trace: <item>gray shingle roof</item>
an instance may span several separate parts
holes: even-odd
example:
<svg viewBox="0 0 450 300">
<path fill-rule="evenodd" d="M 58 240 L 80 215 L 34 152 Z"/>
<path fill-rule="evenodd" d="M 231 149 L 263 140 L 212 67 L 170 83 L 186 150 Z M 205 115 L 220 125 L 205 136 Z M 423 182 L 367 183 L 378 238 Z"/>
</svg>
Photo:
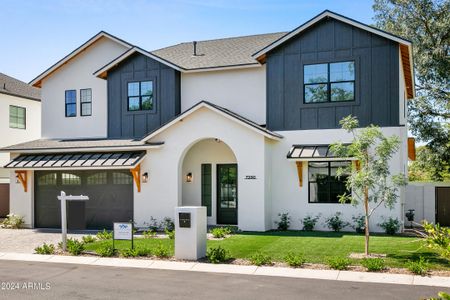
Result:
<svg viewBox="0 0 450 300">
<path fill-rule="evenodd" d="M 14 78 L 0 72 L 0 93 L 16 96 L 33 100 L 40 101 L 41 95 L 39 89 L 33 87 L 26 83 Z"/>
<path fill-rule="evenodd" d="M 151 53 L 180 67 L 187 70 L 227 67 L 234 66 L 259 64 L 251 55 L 283 36 L 286 32 L 279 33 L 272 33 L 212 40 L 200 41 L 197 42 L 197 56 L 193 56 L 193 42 L 187 42 L 153 51 Z"/>
<path fill-rule="evenodd" d="M 0 149 L 2 152 L 11 152 L 18 151 L 16 152 L 39 150 L 51 150 L 56 152 L 61 151 L 65 151 L 73 149 L 79 151 L 79 149 L 114 148 L 118 149 L 131 147 L 136 148 L 146 148 L 163 144 L 161 143 L 146 143 L 140 140 L 124 139 L 86 139 L 82 140 L 80 139 L 68 140 L 46 139 L 40 139 L 10 146 Z"/>
</svg>

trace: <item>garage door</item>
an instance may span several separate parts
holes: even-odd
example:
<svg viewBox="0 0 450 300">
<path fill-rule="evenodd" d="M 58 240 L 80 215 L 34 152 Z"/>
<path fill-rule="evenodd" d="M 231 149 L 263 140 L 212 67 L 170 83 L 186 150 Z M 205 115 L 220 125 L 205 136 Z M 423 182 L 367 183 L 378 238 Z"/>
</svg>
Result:
<svg viewBox="0 0 450 300">
<path fill-rule="evenodd" d="M 60 204 L 56 197 L 63 191 L 68 195 L 85 195 L 89 196 L 89 200 L 85 202 L 71 202 L 68 207 L 68 229 L 96 229 L 111 228 L 113 222 L 125 221 L 129 221 L 133 219 L 133 179 L 129 170 L 116 170 L 112 171 L 102 170 L 97 170 L 93 171 L 35 171 L 35 226 L 42 228 L 61 228 Z"/>
<path fill-rule="evenodd" d="M 0 217 L 7 217 L 5 216 L 9 214 L 9 182 L 8 184 L 4 183 L 6 184 L 0 184 Z"/>
</svg>

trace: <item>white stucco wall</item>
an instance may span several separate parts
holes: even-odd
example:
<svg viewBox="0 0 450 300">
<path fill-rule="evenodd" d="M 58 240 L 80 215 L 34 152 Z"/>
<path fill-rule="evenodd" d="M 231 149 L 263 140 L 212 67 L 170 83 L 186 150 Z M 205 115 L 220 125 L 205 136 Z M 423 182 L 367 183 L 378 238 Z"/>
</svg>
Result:
<svg viewBox="0 0 450 300">
<path fill-rule="evenodd" d="M 28 141 L 39 139 L 41 134 L 41 103 L 38 101 L 26 99 L 4 94 L 0 94 L 0 148 Z M 26 108 L 26 129 L 22 129 L 10 128 L 9 123 L 9 106 L 11 105 Z M 9 170 L 3 169 L 2 167 L 9 162 L 10 157 L 9 153 L 0 153 L 0 183 L 5 183 L 9 182 Z"/>
<path fill-rule="evenodd" d="M 231 149 L 222 141 L 216 141 L 213 139 L 206 139 L 198 142 L 189 149 L 184 159 L 182 169 L 182 174 L 183 178 L 182 182 L 182 206 L 201 206 L 201 164 L 210 162 L 212 171 L 212 182 L 211 215 L 208 219 L 208 224 L 216 224 L 217 200 L 217 183 L 216 176 L 217 164 L 236 163 L 236 159 Z M 193 181 L 189 183 L 184 180 L 184 178 L 190 171 L 193 175 Z"/>
<path fill-rule="evenodd" d="M 272 145 L 271 199 L 272 201 L 272 227 L 276 228 L 274 222 L 278 220 L 278 213 L 290 212 L 291 220 L 291 229 L 301 229 L 302 225 L 300 221 L 307 215 L 314 215 L 321 214 L 320 220 L 316 226 L 317 230 L 328 230 L 325 224 L 325 219 L 338 211 L 342 212 L 342 218 L 347 221 L 352 223 L 352 216 L 356 216 L 363 213 L 362 207 L 354 207 L 349 204 L 330 204 L 308 203 L 308 166 L 306 161 L 303 165 L 303 186 L 299 187 L 296 165 L 294 161 L 289 161 L 286 157 L 287 153 L 293 144 L 329 144 L 339 140 L 343 142 L 350 142 L 352 139 L 351 135 L 341 129 L 323 130 L 285 131 L 279 133 L 285 136 L 283 140 Z M 387 217 L 392 216 L 401 220 L 403 219 L 403 209 L 404 193 L 402 192 L 398 201 L 393 210 L 382 207 L 376 210 L 372 217 L 370 226 L 372 231 L 380 231 L 383 230 L 376 225 L 381 221 L 382 216 Z M 401 159 L 404 150 L 400 150 L 391 161 L 391 170 L 393 174 L 397 174 L 403 171 L 406 161 Z M 406 134 L 404 127 L 391 127 L 387 128 L 382 128 L 383 133 L 387 135 L 397 135 L 401 136 Z M 345 230 L 352 230 L 350 227 Z"/>
<path fill-rule="evenodd" d="M 150 216 L 160 219 L 166 216 L 173 217 L 173 207 L 182 204 L 182 181 L 186 175 L 182 173 L 182 164 L 185 156 L 189 149 L 199 141 L 209 138 L 219 138 L 232 149 L 238 164 L 238 227 L 244 230 L 257 230 L 261 231 L 270 229 L 266 227 L 264 195 L 265 187 L 265 153 L 264 148 L 265 140 L 264 136 L 206 108 L 202 108 L 185 118 L 180 122 L 157 135 L 150 141 L 165 141 L 164 146 L 159 149 L 149 150 L 147 157 L 141 166 L 141 172 L 148 172 L 150 180 L 142 185 L 142 192 L 138 193 L 135 188 L 134 195 L 135 199 L 134 210 L 135 221 L 140 225 L 149 221 Z M 245 180 L 246 175 L 255 175 L 257 180 Z"/>
<path fill-rule="evenodd" d="M 435 223 L 436 221 L 436 187 L 449 187 L 450 183 L 446 182 L 411 182 L 406 186 L 406 191 L 405 212 L 409 209 L 415 209 L 415 222 L 420 223 L 424 220 Z"/>
<path fill-rule="evenodd" d="M 182 112 L 193 106 L 200 101 L 205 100 L 226 108 L 247 118 L 259 124 L 266 124 L 266 82 L 265 65 L 259 67 L 220 71 L 213 71 L 194 73 L 182 73 L 181 78 L 181 108 Z"/>
<path fill-rule="evenodd" d="M 127 47 L 104 37 L 99 40 L 66 64 L 60 68 L 53 74 L 42 81 L 42 138 L 94 138 L 107 136 L 107 81 L 94 76 L 93 73 L 121 54 L 126 51 Z M 85 89 L 92 88 L 92 116 L 80 116 L 80 89 Z M 65 90 L 76 90 L 77 96 L 77 117 L 65 117 Z"/>
<path fill-rule="evenodd" d="M 10 212 L 24 217 L 25 224 L 22 227 L 31 228 L 34 226 L 34 201 L 33 203 L 34 195 L 34 171 L 27 171 L 27 186 L 28 190 L 25 192 L 22 184 L 16 181 L 15 173 L 13 172 L 10 173 Z"/>
</svg>

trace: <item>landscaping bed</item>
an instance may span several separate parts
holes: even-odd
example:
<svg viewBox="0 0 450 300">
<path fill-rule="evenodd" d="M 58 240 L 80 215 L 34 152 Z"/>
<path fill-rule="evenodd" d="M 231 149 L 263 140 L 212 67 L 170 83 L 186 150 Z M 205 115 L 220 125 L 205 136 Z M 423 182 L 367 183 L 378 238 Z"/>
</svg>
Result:
<svg viewBox="0 0 450 300">
<path fill-rule="evenodd" d="M 425 274 L 441 276 L 450 276 L 450 263 L 423 246 L 418 237 L 378 235 L 372 235 L 370 241 L 370 249 L 372 253 L 383 254 L 380 258 L 366 261 L 362 259 L 350 258 L 351 254 L 362 253 L 364 249 L 364 236 L 352 233 L 289 231 L 271 231 L 269 232 L 243 232 L 216 239 L 209 235 L 207 246 L 208 250 L 221 248 L 213 253 L 215 257 L 220 256 L 218 261 L 232 264 L 249 265 L 269 265 L 283 267 L 293 266 L 311 269 L 334 269 L 358 271 L 370 270 L 374 271 L 405 274 L 410 274 L 412 269 L 416 274 Z M 112 240 L 107 237 L 103 239 L 85 243 L 81 255 L 93 255 L 123 257 L 139 257 L 143 259 L 148 259 L 152 258 L 174 260 L 174 240 L 163 236 L 159 235 L 155 237 L 141 237 L 134 240 L 135 251 L 131 250 L 131 241 L 115 241 L 116 252 L 103 254 L 105 248 L 111 250 Z M 59 250 L 55 249 L 55 254 L 61 254 Z M 201 261 L 209 261 L 205 259 Z"/>
</svg>

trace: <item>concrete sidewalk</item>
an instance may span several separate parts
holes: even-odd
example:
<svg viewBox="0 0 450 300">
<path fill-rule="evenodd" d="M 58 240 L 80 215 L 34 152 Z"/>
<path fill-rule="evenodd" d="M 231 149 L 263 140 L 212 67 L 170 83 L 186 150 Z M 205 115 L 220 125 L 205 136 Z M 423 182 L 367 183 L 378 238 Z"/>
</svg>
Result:
<svg viewBox="0 0 450 300">
<path fill-rule="evenodd" d="M 236 274 L 283 277 L 311 279 L 319 279 L 358 282 L 415 285 L 447 287 L 450 288 L 450 277 L 429 276 L 425 277 L 421 276 L 402 274 L 360 272 L 329 270 L 300 269 L 278 267 L 238 265 L 226 264 L 214 264 L 195 262 L 181 262 L 162 260 L 111 258 L 76 256 L 47 255 L 16 253 L 3 253 L 0 253 L 0 260 L 32 261 L 37 262 L 79 264 L 118 267 L 171 270 L 205 272 Z"/>
</svg>

